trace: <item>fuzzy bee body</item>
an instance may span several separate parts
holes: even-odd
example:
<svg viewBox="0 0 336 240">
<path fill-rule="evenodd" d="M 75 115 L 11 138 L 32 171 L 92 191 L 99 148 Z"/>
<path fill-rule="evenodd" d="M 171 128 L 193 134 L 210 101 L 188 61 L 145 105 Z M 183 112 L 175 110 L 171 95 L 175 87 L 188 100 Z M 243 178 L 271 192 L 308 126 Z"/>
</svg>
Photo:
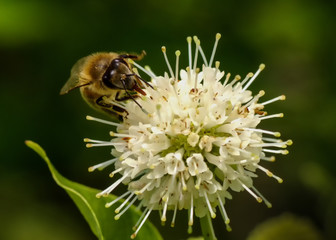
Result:
<svg viewBox="0 0 336 240">
<path fill-rule="evenodd" d="M 114 117 L 124 117 L 127 113 L 118 102 L 122 102 L 131 99 L 137 103 L 141 107 L 135 100 L 140 94 L 145 95 L 145 92 L 141 89 L 143 88 L 142 79 L 132 71 L 130 63 L 126 60 L 129 58 L 139 60 L 144 56 L 144 52 L 140 55 L 119 54 L 112 52 L 99 52 L 85 57 L 78 60 L 72 68 L 71 71 L 70 77 L 59 93 L 63 95 L 74 89 L 79 88 L 83 99 L 92 107 L 97 110 L 102 111 Z M 145 84 L 150 86 L 146 81 Z"/>
</svg>

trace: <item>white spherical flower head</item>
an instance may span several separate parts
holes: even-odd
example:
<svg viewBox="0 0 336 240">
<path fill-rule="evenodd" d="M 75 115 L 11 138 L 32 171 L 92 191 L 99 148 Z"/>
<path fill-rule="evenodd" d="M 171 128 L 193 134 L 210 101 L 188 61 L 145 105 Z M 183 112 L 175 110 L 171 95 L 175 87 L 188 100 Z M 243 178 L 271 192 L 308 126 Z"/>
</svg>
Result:
<svg viewBox="0 0 336 240">
<path fill-rule="evenodd" d="M 219 69 L 220 63 L 215 61 L 215 67 L 212 67 L 216 49 L 221 34 L 217 34 L 214 48 L 208 63 L 198 38 L 194 37 L 196 48 L 192 59 L 192 38 L 188 37 L 189 66 L 184 70 L 179 71 L 179 60 L 180 52 L 176 50 L 176 64 L 174 72 L 166 56 L 166 47 L 161 47 L 170 73 L 158 77 L 149 69 L 132 62 L 136 67 L 151 77 L 150 83 L 152 87 L 144 86 L 145 96 L 136 99 L 137 104 L 133 101 L 126 102 L 124 106 L 127 113 L 122 123 L 114 123 L 90 117 L 88 119 L 115 125 L 118 133 L 110 133 L 114 138 L 109 142 L 86 139 L 88 146 L 115 146 L 111 154 L 116 158 L 89 168 L 92 170 L 114 164 L 115 169 L 110 175 L 120 174 L 120 178 L 97 196 L 106 196 L 122 183 L 128 186 L 128 191 L 120 197 L 127 198 L 117 211 L 116 220 L 138 199 L 145 210 L 136 227 L 133 239 L 153 209 L 161 211 L 161 220 L 165 223 L 168 209 L 174 211 L 170 225 L 174 226 L 177 210 L 187 209 L 189 214 L 189 227 L 193 225 L 194 216 L 201 218 L 208 214 L 214 219 L 217 208 L 223 218 L 228 230 L 230 221 L 224 207 L 226 198 L 231 199 L 230 192 L 245 190 L 259 202 L 264 201 L 269 208 L 271 203 L 252 185 L 258 169 L 282 183 L 282 179 L 261 166 L 262 161 L 274 161 L 272 154 L 288 154 L 286 147 L 292 142 L 279 140 L 280 133 L 257 128 L 262 120 L 284 116 L 280 113 L 269 115 L 263 110 L 265 106 L 275 101 L 286 99 L 283 95 L 261 103 L 258 101 L 264 94 L 264 90 L 255 95 L 247 89 L 265 67 L 262 63 L 255 73 L 249 73 L 242 80 L 239 75 L 230 80 L 230 73 L 226 74 Z M 203 61 L 202 69 L 197 68 L 197 60 L 201 57 Z M 110 206 L 117 201 L 106 204 Z"/>
</svg>

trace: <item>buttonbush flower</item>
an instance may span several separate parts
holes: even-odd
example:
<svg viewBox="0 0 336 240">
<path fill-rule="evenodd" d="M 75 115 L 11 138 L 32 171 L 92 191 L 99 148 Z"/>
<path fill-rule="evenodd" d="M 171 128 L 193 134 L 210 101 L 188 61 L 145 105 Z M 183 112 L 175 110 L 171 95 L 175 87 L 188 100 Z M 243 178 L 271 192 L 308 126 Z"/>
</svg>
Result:
<svg viewBox="0 0 336 240">
<path fill-rule="evenodd" d="M 168 60 L 165 47 L 161 48 L 169 72 L 158 76 L 148 67 L 143 67 L 134 62 L 131 63 L 150 77 L 153 88 L 145 87 L 145 95 L 136 99 L 141 108 L 133 101 L 124 102 L 122 106 L 127 112 L 122 123 L 111 122 L 88 116 L 87 119 L 109 124 L 116 127 L 116 131 L 110 133 L 112 141 L 102 141 L 85 139 L 88 147 L 99 146 L 113 146 L 112 151 L 113 158 L 90 168 L 90 172 L 113 164 L 114 169 L 110 176 L 118 175 L 117 179 L 107 188 L 98 194 L 97 197 L 106 196 L 121 184 L 127 185 L 127 191 L 114 201 L 105 206 L 110 207 L 122 198 L 127 199 L 115 210 L 117 219 L 132 205 L 139 201 L 139 206 L 144 209 L 143 213 L 135 227 L 134 238 L 152 211 L 157 210 L 161 212 L 161 222 L 167 221 L 167 211 L 172 210 L 171 226 L 175 225 L 177 212 L 184 209 L 188 210 L 188 225 L 191 230 L 195 216 L 199 218 L 209 215 L 214 219 L 219 210 L 229 231 L 229 219 L 225 206 L 226 199 L 232 199 L 230 192 L 234 191 L 239 192 L 245 190 L 255 199 L 271 208 L 271 204 L 253 184 L 253 178 L 257 177 L 257 169 L 281 183 L 282 179 L 264 167 L 262 163 L 276 160 L 273 154 L 287 154 L 286 146 L 292 144 L 291 140 L 283 141 L 279 139 L 281 133 L 262 129 L 258 125 L 264 120 L 279 117 L 283 117 L 283 113 L 267 114 L 264 107 L 273 102 L 286 99 L 284 95 L 260 102 L 260 98 L 266 93 L 262 90 L 254 96 L 248 88 L 266 66 L 262 63 L 255 73 L 248 73 L 243 79 L 238 75 L 232 79 L 230 74 L 220 70 L 220 62 L 213 62 L 220 34 L 217 34 L 211 57 L 207 60 L 197 37 L 187 37 L 189 65 L 180 71 L 179 63 L 180 51 L 176 51 L 176 62 L 174 71 Z M 197 68 L 200 57 L 203 62 L 201 69 Z M 192 51 L 192 39 L 196 50 Z"/>
</svg>

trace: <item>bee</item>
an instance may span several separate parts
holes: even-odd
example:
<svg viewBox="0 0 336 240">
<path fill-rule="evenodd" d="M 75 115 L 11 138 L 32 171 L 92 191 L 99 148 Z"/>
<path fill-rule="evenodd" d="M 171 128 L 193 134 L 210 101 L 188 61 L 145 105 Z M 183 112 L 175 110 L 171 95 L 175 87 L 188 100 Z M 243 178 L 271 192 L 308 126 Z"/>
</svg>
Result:
<svg viewBox="0 0 336 240">
<path fill-rule="evenodd" d="M 122 119 L 127 115 L 127 111 L 117 102 L 123 102 L 131 99 L 142 109 L 141 105 L 135 100 L 141 95 L 147 95 L 142 89 L 144 88 L 143 82 L 149 87 L 153 87 L 132 71 L 131 64 L 126 60 L 128 59 L 141 60 L 145 54 L 144 50 L 141 55 L 120 54 L 112 52 L 99 52 L 79 59 L 72 68 L 71 71 L 70 77 L 63 87 L 60 92 L 61 95 L 65 94 L 74 89 L 79 88 L 83 98 L 89 105 L 95 109 L 106 113 L 112 116 Z"/>
</svg>

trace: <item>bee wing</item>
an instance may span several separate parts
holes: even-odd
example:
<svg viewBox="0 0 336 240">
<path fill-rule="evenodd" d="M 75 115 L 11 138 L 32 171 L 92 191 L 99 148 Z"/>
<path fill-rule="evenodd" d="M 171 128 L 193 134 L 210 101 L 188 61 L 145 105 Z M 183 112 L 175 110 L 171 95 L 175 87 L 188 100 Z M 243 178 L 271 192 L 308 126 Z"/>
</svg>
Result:
<svg viewBox="0 0 336 240">
<path fill-rule="evenodd" d="M 74 89 L 88 84 L 89 83 L 85 83 L 81 82 L 81 78 L 80 74 L 87 59 L 87 57 L 86 57 L 79 59 L 72 68 L 71 71 L 70 77 L 63 87 L 62 88 L 60 92 L 61 95 L 67 94 L 70 91 Z"/>
</svg>

